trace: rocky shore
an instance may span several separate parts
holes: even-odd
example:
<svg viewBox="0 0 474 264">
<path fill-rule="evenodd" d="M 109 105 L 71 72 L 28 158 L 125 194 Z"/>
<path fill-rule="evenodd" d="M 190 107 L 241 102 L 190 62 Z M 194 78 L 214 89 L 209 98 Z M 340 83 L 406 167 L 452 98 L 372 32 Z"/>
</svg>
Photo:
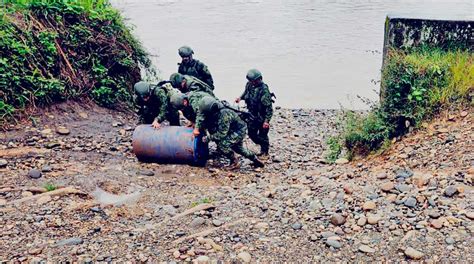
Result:
<svg viewBox="0 0 474 264">
<path fill-rule="evenodd" d="M 414 260 L 429 263 L 446 262 L 473 263 L 474 201 L 473 191 L 474 163 L 474 122 L 471 111 L 451 113 L 396 142 L 382 155 L 348 163 L 342 160 L 335 164 L 327 164 L 323 157 L 325 139 L 335 133 L 338 110 L 302 110 L 276 109 L 271 131 L 272 157 L 264 169 L 253 169 L 246 160 L 239 171 L 225 171 L 220 160 L 211 160 L 205 169 L 183 165 L 167 165 L 139 163 L 131 151 L 131 135 L 137 120 L 133 114 L 116 112 L 94 106 L 85 107 L 73 102 L 54 106 L 40 115 L 35 126 L 20 124 L 0 133 L 0 262 L 29 263 L 68 261 L 82 263 L 104 262 L 137 263 L 145 262 L 248 263 L 398 262 Z M 248 141 L 247 146 L 256 150 L 255 145 Z"/>
</svg>

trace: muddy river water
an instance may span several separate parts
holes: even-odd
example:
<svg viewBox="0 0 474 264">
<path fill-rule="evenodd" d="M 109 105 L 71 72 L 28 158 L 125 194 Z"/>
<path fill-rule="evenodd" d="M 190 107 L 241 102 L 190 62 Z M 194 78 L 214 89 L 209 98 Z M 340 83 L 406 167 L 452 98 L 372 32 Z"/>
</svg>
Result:
<svg viewBox="0 0 474 264">
<path fill-rule="evenodd" d="M 367 108 L 356 95 L 376 100 L 382 59 L 384 23 L 387 14 L 399 14 L 415 17 L 474 19 L 474 0 L 435 1 L 411 0 L 204 0 L 112 0 L 114 6 L 120 9 L 135 28 L 135 33 L 151 54 L 162 78 L 167 78 L 178 69 L 176 64 L 180 59 L 176 50 L 183 45 L 189 45 L 195 50 L 195 57 L 206 63 L 214 77 L 216 93 L 220 98 L 231 100 L 244 90 L 246 70 L 256 67 L 262 71 L 264 80 L 277 95 L 276 105 L 295 108 L 338 108 L 342 106 L 356 109 Z"/>
</svg>

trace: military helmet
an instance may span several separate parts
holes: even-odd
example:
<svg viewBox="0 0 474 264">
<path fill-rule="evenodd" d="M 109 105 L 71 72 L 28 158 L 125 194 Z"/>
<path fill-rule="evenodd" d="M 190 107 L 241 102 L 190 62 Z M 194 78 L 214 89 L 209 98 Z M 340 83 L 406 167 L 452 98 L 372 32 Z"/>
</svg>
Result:
<svg viewBox="0 0 474 264">
<path fill-rule="evenodd" d="M 175 107 L 177 109 L 181 109 L 184 107 L 183 102 L 183 100 L 187 99 L 187 98 L 186 94 L 178 92 L 175 92 L 170 98 L 170 102 L 174 108 Z"/>
<path fill-rule="evenodd" d="M 171 74 L 169 79 L 171 83 L 171 85 L 175 88 L 176 88 L 180 89 L 181 87 L 182 79 L 183 81 L 184 77 L 182 74 L 178 73 L 175 73 Z"/>
<path fill-rule="evenodd" d="M 148 83 L 143 81 L 140 81 L 134 85 L 134 87 L 136 94 L 142 98 L 143 98 L 150 95 L 150 86 L 152 86 Z"/>
<path fill-rule="evenodd" d="M 191 47 L 187 46 L 183 46 L 178 49 L 179 56 L 180 55 L 182 57 L 188 57 L 192 55 L 193 53 L 194 55 L 194 53 Z"/>
<path fill-rule="evenodd" d="M 256 69 L 250 69 L 247 73 L 246 78 L 250 81 L 254 81 L 262 77 L 262 75 L 260 71 Z"/>
<path fill-rule="evenodd" d="M 211 96 L 205 96 L 200 100 L 199 105 L 199 111 L 204 114 L 206 115 L 215 112 L 221 108 L 221 104 L 218 100 Z"/>
</svg>

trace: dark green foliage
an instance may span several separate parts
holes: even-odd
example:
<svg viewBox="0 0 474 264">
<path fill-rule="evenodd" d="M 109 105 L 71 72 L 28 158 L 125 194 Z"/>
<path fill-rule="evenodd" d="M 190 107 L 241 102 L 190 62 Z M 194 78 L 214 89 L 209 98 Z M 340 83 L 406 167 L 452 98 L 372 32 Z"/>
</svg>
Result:
<svg viewBox="0 0 474 264">
<path fill-rule="evenodd" d="M 108 1 L 76 1 L 61 0 L 57 1 L 6 1 L 10 4 L 3 4 L 0 14 L 0 117 L 2 123 L 31 107 L 43 106 L 66 99 L 90 97 L 103 106 L 114 107 L 132 104 L 133 84 L 141 79 L 140 68 L 144 69 L 149 75 L 154 73 L 151 63 L 141 45 L 132 35 L 119 13 L 111 7 Z"/>
<path fill-rule="evenodd" d="M 342 146 L 338 137 L 330 137 L 327 141 L 326 143 L 328 147 L 328 152 L 326 156 L 326 159 L 331 162 L 333 162 L 338 158 L 342 151 Z"/>
</svg>

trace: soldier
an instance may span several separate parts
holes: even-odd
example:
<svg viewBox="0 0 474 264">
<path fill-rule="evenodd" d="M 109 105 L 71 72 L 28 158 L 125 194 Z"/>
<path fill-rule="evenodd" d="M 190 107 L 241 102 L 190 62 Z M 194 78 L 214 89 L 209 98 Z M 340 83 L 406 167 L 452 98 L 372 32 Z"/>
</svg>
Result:
<svg viewBox="0 0 474 264">
<path fill-rule="evenodd" d="M 247 149 L 243 146 L 243 142 L 246 132 L 246 125 L 233 110 L 226 108 L 216 99 L 210 96 L 205 96 L 200 100 L 199 107 L 199 115 L 202 116 L 202 123 L 201 127 L 195 129 L 194 134 L 199 136 L 199 129 L 207 129 L 210 135 L 203 137 L 203 142 L 214 141 L 216 142 L 218 151 L 228 158 L 230 161 L 230 166 L 233 170 L 239 167 L 239 161 L 235 154 L 235 152 L 253 161 L 253 165 L 257 167 L 263 167 L 264 165 L 253 152 Z"/>
<path fill-rule="evenodd" d="M 177 64 L 179 65 L 178 69 L 178 73 L 195 77 L 202 81 L 210 86 L 212 91 L 214 89 L 213 80 L 211 74 L 208 69 L 206 65 L 198 60 L 192 58 L 194 53 L 190 47 L 186 46 L 183 46 L 177 50 L 179 54 L 182 59 L 182 62 Z"/>
<path fill-rule="evenodd" d="M 248 129 L 249 137 L 257 144 L 261 146 L 261 152 L 258 154 L 263 158 L 268 158 L 269 148 L 269 141 L 268 134 L 270 126 L 270 122 L 273 113 L 272 102 L 273 104 L 272 95 L 270 92 L 267 85 L 263 81 L 261 72 L 255 69 L 250 69 L 247 74 L 246 77 L 248 81 L 243 94 L 235 100 L 236 104 L 240 102 L 240 100 L 244 100 L 247 106 L 249 112 L 253 115 L 253 119 L 249 119 L 248 124 Z"/>
<path fill-rule="evenodd" d="M 190 91 L 201 91 L 211 94 L 209 95 L 214 95 L 213 92 L 213 88 L 208 85 L 202 81 L 194 77 L 186 75 L 183 75 L 179 73 L 173 73 L 170 77 L 170 82 L 173 87 L 179 89 L 182 93 L 186 93 Z"/>
<path fill-rule="evenodd" d="M 155 128 L 160 128 L 162 122 L 166 120 L 173 126 L 179 126 L 179 115 L 177 110 L 173 108 L 169 101 L 172 94 L 179 91 L 176 90 L 171 87 L 164 85 L 154 85 L 142 81 L 135 84 L 134 88 L 137 95 L 137 103 L 140 107 L 139 113 L 140 115 L 140 122 L 146 124 L 151 124 Z"/>
<path fill-rule="evenodd" d="M 214 97 L 206 92 L 198 91 L 192 91 L 186 94 L 182 93 L 176 93 L 170 98 L 170 102 L 175 109 L 182 111 L 184 117 L 188 120 L 192 122 L 193 127 L 195 123 L 199 127 L 202 121 L 203 120 L 196 120 L 199 112 L 199 104 L 202 98 L 206 96 Z"/>
</svg>

